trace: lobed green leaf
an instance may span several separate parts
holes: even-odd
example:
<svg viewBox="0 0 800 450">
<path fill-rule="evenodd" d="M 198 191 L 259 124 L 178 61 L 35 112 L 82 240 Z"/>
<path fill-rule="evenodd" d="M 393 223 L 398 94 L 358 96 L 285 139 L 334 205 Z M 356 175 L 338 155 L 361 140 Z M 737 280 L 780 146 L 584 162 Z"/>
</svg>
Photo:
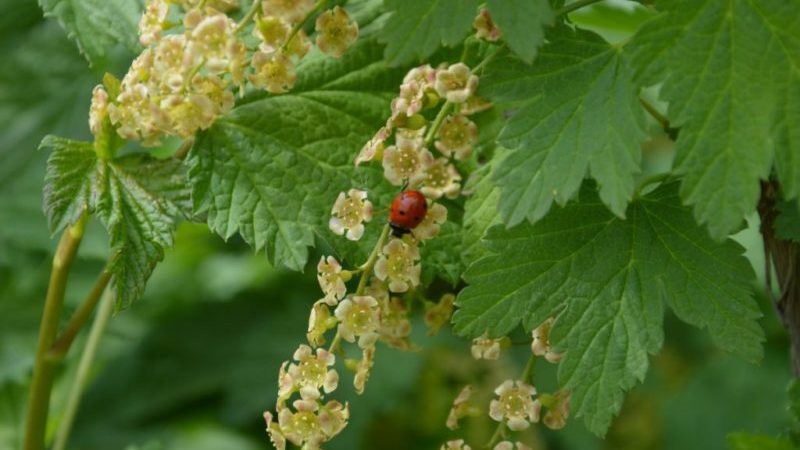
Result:
<svg viewBox="0 0 800 450">
<path fill-rule="evenodd" d="M 535 225 L 527 223 L 511 229 L 499 225 L 490 229 L 486 241 L 490 254 L 474 263 L 464 275 L 469 285 L 458 297 L 459 309 L 454 318 L 455 330 L 462 335 L 478 336 L 487 331 L 492 336 L 505 335 L 521 323 L 529 331 L 551 316 L 557 316 L 552 336 L 554 346 L 567 353 L 559 368 L 560 385 L 573 391 L 573 409 L 594 433 L 603 434 L 622 405 L 623 393 L 645 377 L 649 354 L 656 352 L 662 344 L 662 319 L 665 302 L 680 319 L 709 331 L 718 346 L 752 360 L 760 359 L 763 334 L 756 320 L 761 315 L 749 291 L 753 273 L 739 246 L 732 241 L 714 242 L 694 221 L 689 210 L 681 205 L 675 183 L 671 183 L 632 203 L 626 221 L 610 214 L 592 188 L 585 189 L 580 202 L 555 211 Z"/>
<path fill-rule="evenodd" d="M 525 220 L 536 221 L 545 216 L 554 201 L 562 205 L 575 196 L 585 176 L 590 175 L 598 182 L 601 200 L 618 216 L 623 217 L 634 190 L 634 178 L 640 169 L 641 152 L 640 146 L 644 139 L 644 118 L 626 58 L 593 33 L 562 28 L 555 31 L 532 67 L 511 56 L 500 57 L 490 65 L 482 82 L 482 93 L 499 102 L 519 102 L 519 109 L 513 113 L 499 136 L 499 143 L 511 150 L 492 174 L 501 192 L 499 211 L 507 225 L 512 226 Z"/>
<path fill-rule="evenodd" d="M 487 0 L 487 6 L 493 21 L 501 31 L 503 39 L 519 58 L 528 63 L 532 62 L 536 55 L 539 47 L 544 42 L 544 26 L 553 24 L 553 13 L 547 0 Z"/>
<path fill-rule="evenodd" d="M 759 181 L 769 176 L 773 166 L 790 199 L 800 195 L 800 132 L 795 125 L 800 118 L 800 33 L 800 3 L 777 0 L 665 0 L 657 4 L 664 12 L 642 28 L 629 45 L 640 83 L 651 85 L 662 83 L 661 97 L 669 103 L 669 117 L 672 124 L 680 128 L 676 161 L 677 172 L 683 175 L 681 197 L 694 207 L 695 216 L 702 223 L 707 223 L 713 237 L 722 238 L 739 227 L 745 216 L 754 210 L 760 191 Z"/>
</svg>

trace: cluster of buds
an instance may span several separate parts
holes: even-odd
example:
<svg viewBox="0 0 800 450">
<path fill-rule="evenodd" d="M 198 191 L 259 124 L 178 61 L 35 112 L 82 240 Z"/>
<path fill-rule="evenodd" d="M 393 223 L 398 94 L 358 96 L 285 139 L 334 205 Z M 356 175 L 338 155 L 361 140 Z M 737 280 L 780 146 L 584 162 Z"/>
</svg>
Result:
<svg viewBox="0 0 800 450">
<path fill-rule="evenodd" d="M 435 69 L 428 65 L 418 66 L 407 73 L 400 87 L 399 94 L 391 103 L 391 114 L 385 125 L 367 142 L 355 160 L 356 165 L 371 161 L 381 161 L 385 178 L 395 186 L 405 185 L 419 190 L 427 197 L 434 200 L 442 197 L 453 198 L 460 194 L 462 178 L 452 161 L 470 159 L 478 140 L 478 128 L 468 117 L 490 106 L 474 96 L 479 80 L 463 62 Z M 440 107 L 439 112 L 430 123 L 425 113 Z"/>
<path fill-rule="evenodd" d="M 319 9 L 313 0 L 255 0 L 252 10 L 238 23 L 228 16 L 240 3 L 233 0 L 149 0 L 139 24 L 140 43 L 146 48 L 134 61 L 121 83 L 120 92 L 111 98 L 101 85 L 93 92 L 90 114 L 90 129 L 97 136 L 106 116 L 122 139 L 139 140 L 146 146 L 158 145 L 163 136 L 191 137 L 199 130 L 208 129 L 217 118 L 231 110 L 234 104 L 234 89 L 243 93 L 248 80 L 254 87 L 273 93 L 285 93 L 295 85 L 296 65 L 309 51 L 311 43 L 301 26 Z M 338 6 L 320 14 L 316 22 L 316 43 L 322 52 L 335 57 L 340 57 L 358 36 L 358 27 L 345 10 Z M 251 29 L 257 43 L 254 48 L 241 34 L 252 18 L 255 24 Z"/>
</svg>

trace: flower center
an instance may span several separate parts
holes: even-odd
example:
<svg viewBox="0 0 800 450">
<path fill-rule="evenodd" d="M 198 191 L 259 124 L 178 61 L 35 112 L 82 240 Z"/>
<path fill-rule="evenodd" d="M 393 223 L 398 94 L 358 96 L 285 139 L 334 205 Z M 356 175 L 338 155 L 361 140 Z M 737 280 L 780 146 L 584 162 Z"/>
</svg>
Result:
<svg viewBox="0 0 800 450">
<path fill-rule="evenodd" d="M 526 405 L 530 398 L 529 396 L 517 389 L 513 389 L 501 395 L 500 400 L 504 413 L 508 417 L 517 417 L 526 415 Z"/>
<path fill-rule="evenodd" d="M 348 315 L 348 322 L 356 334 L 364 334 L 374 330 L 373 315 L 370 307 L 365 305 L 354 305 L 351 309 Z"/>
</svg>

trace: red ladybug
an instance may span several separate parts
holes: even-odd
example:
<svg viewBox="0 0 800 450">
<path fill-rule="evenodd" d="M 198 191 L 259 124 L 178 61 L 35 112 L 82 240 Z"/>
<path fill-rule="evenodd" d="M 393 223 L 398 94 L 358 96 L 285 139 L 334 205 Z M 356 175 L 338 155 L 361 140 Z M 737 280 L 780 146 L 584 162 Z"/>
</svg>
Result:
<svg viewBox="0 0 800 450">
<path fill-rule="evenodd" d="M 408 233 L 422 222 L 426 215 L 428 207 L 427 202 L 424 196 L 421 192 L 413 190 L 400 192 L 393 200 L 390 208 L 389 223 L 394 236 L 399 237 Z"/>
</svg>

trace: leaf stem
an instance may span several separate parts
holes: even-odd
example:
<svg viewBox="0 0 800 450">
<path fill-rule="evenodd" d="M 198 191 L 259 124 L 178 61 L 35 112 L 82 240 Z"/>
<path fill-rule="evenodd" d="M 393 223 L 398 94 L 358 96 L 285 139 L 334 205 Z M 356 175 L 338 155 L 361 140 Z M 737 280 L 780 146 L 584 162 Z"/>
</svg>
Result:
<svg viewBox="0 0 800 450">
<path fill-rule="evenodd" d="M 87 384 L 91 367 L 96 355 L 98 347 L 106 327 L 114 311 L 114 297 L 110 290 L 104 290 L 100 304 L 77 368 L 76 374 L 71 386 L 64 414 L 54 441 L 53 450 L 65 450 L 73 423 L 79 407 L 83 390 Z"/>
<path fill-rule="evenodd" d="M 48 287 L 40 329 L 31 387 L 28 402 L 23 450 L 42 450 L 44 445 L 49 403 L 54 377 L 55 363 L 46 356 L 55 339 L 59 323 L 69 271 L 83 237 L 88 214 L 84 211 L 73 225 L 68 228 L 63 232 L 53 259 L 50 279 Z"/>
<path fill-rule="evenodd" d="M 111 268 L 116 262 L 121 252 L 116 252 L 108 262 L 98 277 L 89 293 L 77 310 L 73 314 L 64 330 L 61 334 L 55 341 L 48 352 L 47 357 L 56 362 L 60 362 L 65 356 L 74 340 L 87 321 L 94 310 L 102 295 L 109 283 L 112 276 Z"/>
<path fill-rule="evenodd" d="M 672 127 L 668 118 L 661 113 L 651 104 L 642 98 L 640 96 L 639 100 L 646 112 L 652 116 L 659 124 L 662 128 L 665 133 L 674 141 L 677 139 L 678 129 Z"/>
<path fill-rule="evenodd" d="M 556 17 L 567 14 L 579 9 L 604 0 L 578 0 L 574 2 L 564 6 L 553 13 Z"/>
</svg>

